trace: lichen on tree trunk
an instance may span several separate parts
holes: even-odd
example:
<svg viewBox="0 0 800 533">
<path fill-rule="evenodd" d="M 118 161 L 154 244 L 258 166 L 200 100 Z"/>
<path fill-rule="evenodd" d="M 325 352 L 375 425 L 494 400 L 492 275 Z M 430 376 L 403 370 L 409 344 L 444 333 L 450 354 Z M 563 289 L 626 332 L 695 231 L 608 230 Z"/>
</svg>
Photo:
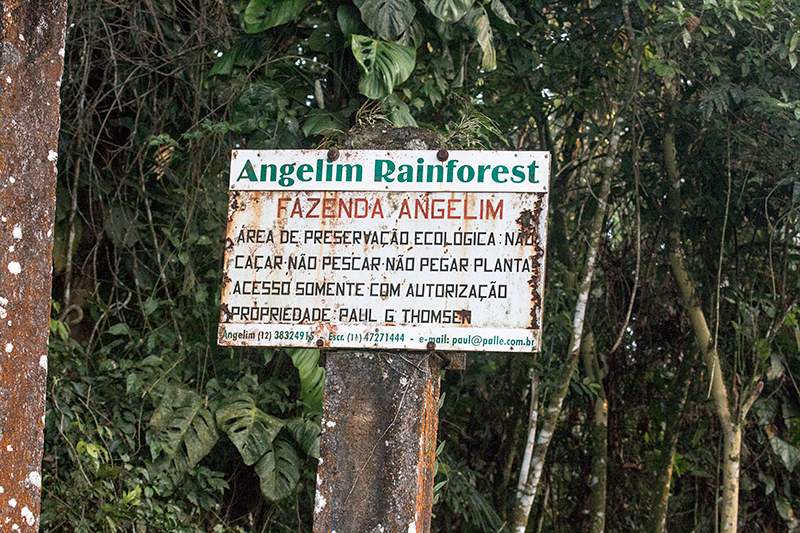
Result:
<svg viewBox="0 0 800 533">
<path fill-rule="evenodd" d="M 37 531 L 39 524 L 41 473 L 51 286 L 51 258 L 55 204 L 56 170 L 59 125 L 59 89 L 63 68 L 66 10 L 66 1 L 36 2 L 6 0 L 0 11 L 0 271 L 0 354 L 0 527 L 5 531 Z"/>
</svg>

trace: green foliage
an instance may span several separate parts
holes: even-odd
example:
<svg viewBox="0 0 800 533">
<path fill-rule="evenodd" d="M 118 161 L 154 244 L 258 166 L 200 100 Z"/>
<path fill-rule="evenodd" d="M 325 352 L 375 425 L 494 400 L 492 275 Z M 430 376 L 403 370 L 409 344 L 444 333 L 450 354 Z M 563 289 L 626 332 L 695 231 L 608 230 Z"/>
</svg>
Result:
<svg viewBox="0 0 800 533">
<path fill-rule="evenodd" d="M 307 528 L 309 519 L 313 496 L 308 490 L 319 453 L 319 415 L 306 407 L 300 376 L 288 353 L 269 350 L 237 351 L 216 346 L 216 331 L 226 199 L 226 155 L 245 136 L 255 144 L 297 143 L 303 137 L 300 124 L 308 110 L 297 106 L 297 85 L 285 78 L 287 67 L 244 84 L 239 76 L 257 66 L 273 46 L 261 36 L 280 17 L 292 16 L 304 4 L 274 3 L 250 6 L 247 22 L 265 26 L 258 35 L 240 29 L 245 7 L 237 13 L 211 0 L 188 11 L 156 1 L 149 10 L 143 3 L 129 2 L 111 7 L 92 2 L 71 3 L 60 143 L 71 147 L 59 175 L 59 217 L 66 237 L 76 223 L 71 273 L 63 268 L 55 274 L 44 468 L 43 529 L 53 531 L 250 531 L 253 518 L 262 527 Z M 305 371 L 320 380 L 316 359 Z"/>
<path fill-rule="evenodd" d="M 177 383 L 171 383 L 166 387 L 161 401 L 152 414 L 150 421 L 149 440 L 151 455 L 158 465 L 157 459 L 162 456 L 170 466 L 180 473 L 196 466 L 211 450 L 219 438 L 213 413 L 205 406 L 203 398 L 193 391 Z"/>
<path fill-rule="evenodd" d="M 425 5 L 436 18 L 444 22 L 450 23 L 459 21 L 469 10 L 472 6 L 475 0 L 425 0 Z"/>
<path fill-rule="evenodd" d="M 496 531 L 510 518 L 529 410 L 529 367 L 537 370 L 540 408 L 552 395 L 572 333 L 571 317 L 598 180 L 610 143 L 605 134 L 613 117 L 623 120 L 609 208 L 587 320 L 608 371 L 603 384 L 609 403 L 607 531 L 640 531 L 648 521 L 657 466 L 665 455 L 665 428 L 673 418 L 681 364 L 696 352 L 663 249 L 666 228 L 662 138 L 668 110 L 664 87 L 674 87 L 685 223 L 680 229 L 701 302 L 716 334 L 725 379 L 737 399 L 761 381 L 765 387 L 745 425 L 740 520 L 747 528 L 796 528 L 800 415 L 797 311 L 800 101 L 796 54 L 800 41 L 797 2 L 630 3 L 631 39 L 621 3 L 436 0 L 312 2 L 301 0 L 104 2 L 76 0 L 71 3 L 63 83 L 50 359 L 43 471 L 42 529 L 49 531 L 310 531 L 324 373 L 316 350 L 268 350 L 216 346 L 229 152 L 236 148 L 312 148 L 357 124 L 384 119 L 396 125 L 424 124 L 444 132 L 453 147 L 496 149 L 545 149 L 553 151 L 544 348 L 537 357 L 471 353 L 466 371 L 444 373 L 440 433 L 448 448 L 438 452 L 434 531 Z M 720 432 L 708 403 L 708 374 L 694 365 L 678 443 L 668 522 L 670 531 L 712 530 L 717 496 Z M 583 529 L 588 496 L 589 430 L 598 384 L 574 381 L 548 455 L 534 517 L 545 530 Z M 642 60 L 641 71 L 632 70 L 632 56 Z"/>
<path fill-rule="evenodd" d="M 773 451 L 780 459 L 783 465 L 790 474 L 800 461 L 800 447 L 794 446 L 777 437 L 772 437 L 770 440 L 770 444 Z"/>
<path fill-rule="evenodd" d="M 297 17 L 302 11 L 308 0 L 250 0 L 244 12 L 243 19 L 245 30 L 249 33 L 258 33 L 291 21 Z"/>
<path fill-rule="evenodd" d="M 355 0 L 337 4 L 318 3 L 310 4 L 303 0 L 250 0 L 242 15 L 242 23 L 246 33 L 270 35 L 272 31 L 292 21 L 301 21 L 295 49 L 302 57 L 294 65 L 306 74 L 318 69 L 304 67 L 309 58 L 302 56 L 309 48 L 318 54 L 310 60 L 319 63 L 316 82 L 301 74 L 298 89 L 305 86 L 306 94 L 301 99 L 315 92 L 314 98 L 319 100 L 321 87 L 323 96 L 319 106 L 332 109 L 335 113 L 310 116 L 302 132 L 307 136 L 326 134 L 339 129 L 358 107 L 350 108 L 342 118 L 334 116 L 347 108 L 344 100 L 349 98 L 341 82 L 352 72 L 352 63 L 345 56 L 350 55 L 363 73 L 357 90 L 370 99 L 395 98 L 390 116 L 395 125 L 413 124 L 413 117 L 403 109 L 412 101 L 419 107 L 425 106 L 422 96 L 414 94 L 420 87 L 414 84 L 400 95 L 392 93 L 407 80 L 415 69 L 435 72 L 440 79 L 449 78 L 455 80 L 454 88 L 461 87 L 465 70 L 472 61 L 466 46 L 471 42 L 477 44 L 482 52 L 480 63 L 473 65 L 489 72 L 496 68 L 497 55 L 492 23 L 505 31 L 514 30 L 516 24 L 502 0 L 493 0 L 486 5 L 464 0 Z M 236 75 L 239 66 L 249 63 L 242 47 L 238 44 L 221 52 L 211 75 Z M 443 89 L 429 101 L 434 106 L 447 91 Z M 319 78 L 327 79 L 327 83 L 319 84 Z M 431 96 L 428 88 L 424 95 Z"/>
<path fill-rule="evenodd" d="M 493 40 L 493 34 L 489 20 L 488 14 L 483 6 L 478 5 L 472 7 L 466 14 L 464 18 L 465 24 L 477 41 L 482 51 L 482 56 L 481 65 L 484 70 L 491 71 L 497 67 L 496 53 Z"/>
<path fill-rule="evenodd" d="M 238 449 L 245 464 L 252 465 L 261 459 L 271 449 L 273 441 L 284 424 L 282 420 L 267 414 L 256 407 L 255 400 L 249 393 L 242 391 L 235 394 L 228 398 L 216 413 L 217 422 Z"/>
<path fill-rule="evenodd" d="M 289 495 L 293 492 L 300 477 L 300 460 L 293 444 L 282 438 L 278 438 L 271 441 L 264 454 L 255 465 L 255 470 L 260 479 L 261 490 L 266 497 L 273 500 L 279 500 Z"/>
<path fill-rule="evenodd" d="M 362 71 L 362 75 L 359 85 L 359 91 L 369 98 L 378 99 L 389 95 L 395 87 L 407 79 L 413 70 L 415 59 L 415 52 L 413 48 L 382 41 L 375 40 L 365 36 L 353 34 L 351 38 L 351 45 L 354 56 Z"/>
<path fill-rule="evenodd" d="M 303 401 L 306 405 L 309 412 L 316 413 L 322 413 L 322 402 L 325 378 L 325 370 L 318 365 L 320 355 L 319 350 L 305 349 L 295 349 L 292 353 L 292 361 L 294 365 L 298 370 L 301 384 L 302 396 Z"/>
<path fill-rule="evenodd" d="M 456 463 L 445 453 L 439 470 L 445 478 L 437 484 L 441 492 L 440 501 L 438 509 L 445 508 L 455 516 L 461 518 L 464 525 L 457 530 L 461 531 L 491 533 L 501 530 L 502 522 L 492 506 L 476 488 L 476 473 Z"/>
<path fill-rule="evenodd" d="M 354 0 L 355 5 L 357 6 L 366 25 L 376 34 L 378 38 L 387 41 L 392 41 L 396 39 L 407 30 L 416 13 L 416 8 L 411 0 Z"/>
<path fill-rule="evenodd" d="M 316 416 L 311 419 L 297 418 L 287 421 L 285 427 L 306 454 L 315 459 L 319 459 L 320 431 L 320 423 Z"/>
</svg>

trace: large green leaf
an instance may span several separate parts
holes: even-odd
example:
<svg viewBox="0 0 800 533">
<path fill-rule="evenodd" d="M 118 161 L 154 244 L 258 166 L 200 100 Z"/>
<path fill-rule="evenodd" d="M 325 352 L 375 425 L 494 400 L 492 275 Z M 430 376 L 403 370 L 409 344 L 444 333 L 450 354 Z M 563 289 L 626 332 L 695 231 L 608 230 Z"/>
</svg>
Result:
<svg viewBox="0 0 800 533">
<path fill-rule="evenodd" d="M 516 22 L 512 19 L 507 10 L 507 9 L 501 0 L 492 0 L 491 5 L 491 9 L 494 14 L 504 22 L 509 25 L 516 26 Z"/>
<path fill-rule="evenodd" d="M 243 18 L 245 29 L 248 33 L 257 33 L 286 23 L 296 18 L 301 12 L 308 0 L 251 0 L 246 7 Z"/>
<path fill-rule="evenodd" d="M 368 29 L 361 18 L 359 10 L 352 6 L 339 6 L 337 9 L 337 22 L 342 33 L 349 42 L 351 35 L 368 33 Z"/>
<path fill-rule="evenodd" d="M 425 0 L 425 5 L 436 18 L 445 22 L 455 22 L 461 19 L 469 10 L 472 7 L 474 0 Z"/>
<path fill-rule="evenodd" d="M 381 39 L 389 41 L 394 40 L 407 29 L 416 14 L 416 9 L 410 0 L 353 0 L 361 13 L 361 17 L 368 27 Z"/>
<path fill-rule="evenodd" d="M 324 389 L 325 375 L 325 370 L 318 365 L 319 357 L 319 351 L 314 349 L 295 349 L 291 357 L 294 365 L 298 371 L 301 383 L 302 398 L 307 407 L 310 412 L 322 412 L 322 398 Z"/>
<path fill-rule="evenodd" d="M 314 51 L 329 52 L 343 48 L 343 41 L 341 32 L 330 23 L 323 23 L 313 30 L 307 41 L 309 48 Z"/>
<path fill-rule="evenodd" d="M 229 75 L 233 73 L 237 61 L 240 55 L 240 50 L 236 47 L 232 47 L 231 49 L 227 50 L 223 53 L 218 58 L 209 72 L 209 77 L 220 75 Z"/>
<path fill-rule="evenodd" d="M 322 134 L 328 134 L 347 129 L 346 123 L 342 119 L 341 115 L 325 110 L 310 110 L 302 127 L 303 133 L 306 137 Z"/>
<path fill-rule="evenodd" d="M 191 424 L 184 435 L 184 444 L 189 467 L 193 467 L 209 453 L 219 438 L 214 415 L 209 409 L 201 408 L 193 419 Z"/>
<path fill-rule="evenodd" d="M 303 418 L 296 418 L 287 422 L 286 427 L 306 454 L 317 459 L 319 458 L 319 448 L 321 429 L 318 415 L 314 420 L 310 420 Z"/>
<path fill-rule="evenodd" d="M 255 464 L 255 471 L 259 476 L 262 493 L 270 500 L 277 501 L 291 494 L 296 486 L 300 476 L 299 469 L 300 461 L 294 446 L 286 440 L 279 437 L 273 441 L 266 454 Z"/>
<path fill-rule="evenodd" d="M 404 127 L 409 126 L 416 127 L 417 123 L 411 114 L 408 105 L 393 94 L 392 94 L 387 97 L 386 102 L 388 109 L 388 115 L 390 120 L 395 127 Z"/>
<path fill-rule="evenodd" d="M 773 436 L 769 442 L 775 454 L 779 456 L 786 469 L 790 472 L 800 463 L 800 448 L 796 447 L 777 437 Z"/>
<path fill-rule="evenodd" d="M 257 462 L 271 449 L 273 441 L 284 424 L 282 420 L 265 413 L 256 407 L 254 398 L 247 392 L 239 392 L 228 398 L 225 402 L 216 412 L 216 419 L 218 424 L 226 433 L 239 451 L 245 464 L 251 465 Z"/>
<path fill-rule="evenodd" d="M 194 466 L 209 453 L 219 438 L 213 414 L 206 408 L 203 398 L 192 390 L 178 385 L 172 384 L 167 387 L 163 398 L 150 420 L 150 450 L 154 459 L 163 453 L 172 461 L 178 471 L 183 471 Z"/>
<path fill-rule="evenodd" d="M 392 92 L 396 86 L 405 81 L 413 71 L 416 59 L 416 52 L 414 48 L 372 39 L 368 37 L 354 34 L 351 38 L 351 46 L 355 57 L 362 71 L 362 76 L 359 82 L 359 91 L 369 98 L 378 99 L 386 96 Z"/>
<path fill-rule="evenodd" d="M 486 71 L 491 71 L 496 69 L 496 54 L 493 42 L 493 34 L 488 15 L 483 6 L 477 5 L 468 12 L 464 18 L 464 23 L 476 39 L 482 50 L 482 57 L 481 66 Z"/>
</svg>

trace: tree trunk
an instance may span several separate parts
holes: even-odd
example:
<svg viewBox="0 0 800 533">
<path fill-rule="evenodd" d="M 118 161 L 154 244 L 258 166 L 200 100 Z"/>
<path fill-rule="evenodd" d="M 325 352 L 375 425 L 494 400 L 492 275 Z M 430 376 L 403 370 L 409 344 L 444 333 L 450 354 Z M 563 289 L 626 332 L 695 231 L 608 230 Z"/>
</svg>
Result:
<svg viewBox="0 0 800 533">
<path fill-rule="evenodd" d="M 607 448 L 608 426 L 608 402 L 603 386 L 603 375 L 598 361 L 594 334 L 590 330 L 585 336 L 581 348 L 584 365 L 590 382 L 597 387 L 597 396 L 594 401 L 593 415 L 590 435 L 591 471 L 589 483 L 590 487 L 589 510 L 589 533 L 602 533 L 605 529 L 606 490 L 607 484 Z"/>
<path fill-rule="evenodd" d="M 0 168 L 0 325 L 0 463 L 0 527 L 5 531 L 36 532 L 39 525 L 42 456 L 51 288 L 52 256 L 60 102 L 59 91 L 63 68 L 66 15 L 66 1 L 33 2 L 24 1 L 0 1 Z"/>
<path fill-rule="evenodd" d="M 602 231 L 613 172 L 613 163 L 620 136 L 619 122 L 615 122 L 612 131 L 609 153 L 605 163 L 598 201 L 588 239 L 589 243 L 586 254 L 586 261 L 583 269 L 573 318 L 572 333 L 566 366 L 557 384 L 543 417 L 541 430 L 537 433 L 538 412 L 533 408 L 530 416 L 526 450 L 520 472 L 515 505 L 513 510 L 510 530 L 515 533 L 524 533 L 541 476 L 547 451 L 561 411 L 562 405 L 580 358 L 580 348 L 583 336 L 583 327 L 594 271 L 595 262 L 602 235 Z"/>
<path fill-rule="evenodd" d="M 427 533 L 430 528 L 438 416 L 440 360 L 433 352 L 365 351 L 332 351 L 327 356 L 322 428 L 314 514 L 314 531 L 321 533 L 336 531 L 369 532 L 378 531 L 413 531 Z"/>
<path fill-rule="evenodd" d="M 722 430 L 723 438 L 723 463 L 722 500 L 719 512 L 722 532 L 736 533 L 738 523 L 738 502 L 742 424 L 751 405 L 760 392 L 762 383 L 750 390 L 745 390 L 741 395 L 741 404 L 731 406 L 729 399 L 730 394 L 723 378 L 718 351 L 699 301 L 691 275 L 684 263 L 684 252 L 680 237 L 682 215 L 680 197 L 681 178 L 678 169 L 675 142 L 675 122 L 672 110 L 675 90 L 673 86 L 667 88 L 670 107 L 667 128 L 663 140 L 665 164 L 669 181 L 668 194 L 668 222 L 670 226 L 668 240 L 668 252 L 670 265 L 680 291 L 682 304 L 688 315 L 711 381 L 710 392 Z"/>
<path fill-rule="evenodd" d="M 691 381 L 691 371 L 696 358 L 692 357 L 683 360 L 675 383 L 680 387 L 670 400 L 666 415 L 666 425 L 663 438 L 663 444 L 656 474 L 656 486 L 654 491 L 655 501 L 651 517 L 649 530 L 653 533 L 662 533 L 666 531 L 666 522 L 669 498 L 671 489 L 671 484 L 680 427 Z"/>
<path fill-rule="evenodd" d="M 722 497 L 720 509 L 720 517 L 721 531 L 727 533 L 733 533 L 737 531 L 738 525 L 739 486 L 740 476 L 740 455 L 742 435 L 742 424 L 737 422 L 723 429 L 723 470 Z"/>
<path fill-rule="evenodd" d="M 397 531 L 423 533 L 430 531 L 440 386 L 441 360 L 432 352 L 373 350 L 338 350 L 329 352 L 327 357 L 321 440 L 314 513 L 314 532 L 325 533 L 334 531 L 349 532 Z M 344 145 L 354 149 L 438 149 L 444 146 L 443 139 L 436 133 L 418 128 L 361 127 L 350 130 Z"/>
</svg>

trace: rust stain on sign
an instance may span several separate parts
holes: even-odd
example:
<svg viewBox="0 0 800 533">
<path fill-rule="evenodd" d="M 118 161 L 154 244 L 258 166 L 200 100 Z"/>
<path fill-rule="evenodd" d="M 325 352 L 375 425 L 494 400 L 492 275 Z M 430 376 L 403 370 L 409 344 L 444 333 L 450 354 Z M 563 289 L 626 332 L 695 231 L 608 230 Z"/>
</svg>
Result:
<svg viewBox="0 0 800 533">
<path fill-rule="evenodd" d="M 38 531 L 39 522 L 45 391 L 51 284 L 51 263 L 59 119 L 59 88 L 63 67 L 66 1 L 24 2 L 6 1 L 0 17 L 0 209 L 0 372 L 0 528 L 4 531 Z"/>
<path fill-rule="evenodd" d="M 522 234 L 531 240 L 533 252 L 530 257 L 531 263 L 531 276 L 528 281 L 530 289 L 530 320 L 529 329 L 538 330 L 541 326 L 541 319 L 543 304 L 542 296 L 544 284 L 544 275 L 543 260 L 546 256 L 546 250 L 544 244 L 545 229 L 541 225 L 543 209 L 546 204 L 546 196 L 539 192 L 535 197 L 535 203 L 532 210 L 523 210 L 516 221 Z"/>
</svg>

